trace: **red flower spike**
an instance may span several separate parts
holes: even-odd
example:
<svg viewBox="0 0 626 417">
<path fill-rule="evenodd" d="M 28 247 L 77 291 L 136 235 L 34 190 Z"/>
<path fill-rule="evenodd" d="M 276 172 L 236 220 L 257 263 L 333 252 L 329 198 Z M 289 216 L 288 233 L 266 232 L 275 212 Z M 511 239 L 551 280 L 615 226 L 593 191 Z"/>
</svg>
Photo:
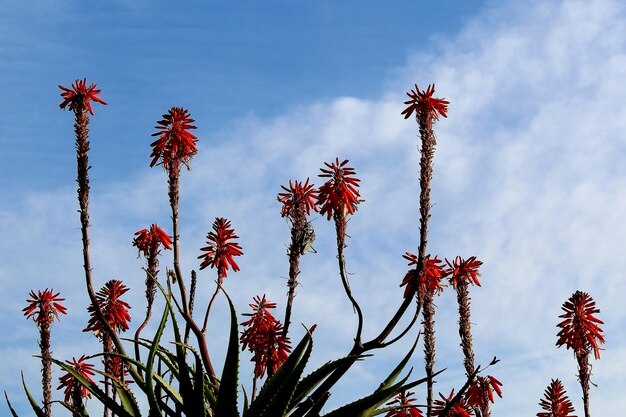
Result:
<svg viewBox="0 0 626 417">
<path fill-rule="evenodd" d="M 353 214 L 357 209 L 358 204 L 362 201 L 358 190 L 360 179 L 354 177 L 355 173 L 355 169 L 345 166 L 350 161 L 344 160 L 341 164 L 337 157 L 335 163 L 324 163 L 328 169 L 321 168 L 322 174 L 318 174 L 321 177 L 331 178 L 319 188 L 317 200 L 317 204 L 321 207 L 320 214 L 326 214 L 328 221 L 334 213 L 335 214 L 344 217 L 348 214 Z"/>
<path fill-rule="evenodd" d="M 289 343 L 289 338 L 283 334 L 283 327 L 281 323 L 275 319 L 269 310 L 275 308 L 276 304 L 269 301 L 264 297 L 254 296 L 255 303 L 249 305 L 253 309 L 253 313 L 247 313 L 243 315 L 251 318 L 241 324 L 246 328 L 241 334 L 242 350 L 247 349 L 254 354 L 251 360 L 255 363 L 254 374 L 256 378 L 262 378 L 269 367 L 272 374 L 278 370 L 288 357 L 291 350 Z"/>
<path fill-rule="evenodd" d="M 109 280 L 96 295 L 98 304 L 105 318 L 111 327 L 117 332 L 128 330 L 131 317 L 128 310 L 131 308 L 129 304 L 119 298 L 129 290 L 120 280 Z M 91 331 L 98 336 L 104 330 L 104 325 L 100 322 L 92 305 L 87 309 L 91 316 L 86 327 L 83 331 Z"/>
<path fill-rule="evenodd" d="M 190 160 L 197 152 L 196 144 L 198 140 L 189 130 L 197 128 L 190 123 L 194 122 L 187 110 L 181 107 L 173 107 L 164 115 L 162 120 L 158 121 L 156 127 L 159 131 L 151 135 L 159 138 L 150 145 L 154 148 L 150 156 L 153 158 L 150 164 L 151 167 L 158 163 L 162 164 L 168 170 L 172 162 L 179 162 L 187 164 Z"/>
<path fill-rule="evenodd" d="M 393 410 L 388 412 L 384 417 L 423 417 L 422 411 L 417 408 L 418 407 L 411 404 L 417 400 L 413 398 L 409 398 L 415 393 L 411 392 L 403 391 L 397 395 L 393 401 L 387 403 L 386 405 L 392 405 L 396 404 L 399 406 L 403 406 L 408 408 Z"/>
<path fill-rule="evenodd" d="M 494 404 L 494 391 L 502 399 L 502 391 L 501 389 L 502 383 L 494 377 L 490 375 L 486 376 L 487 377 L 478 376 L 469 388 L 465 396 L 466 403 L 471 407 L 482 407 L 487 400 Z"/>
<path fill-rule="evenodd" d="M 441 282 L 450 272 L 449 270 L 444 268 L 443 261 L 436 256 L 432 259 L 428 254 L 424 259 L 424 263 L 421 276 L 416 280 L 417 270 L 413 268 L 407 272 L 400 286 L 406 285 L 404 296 L 405 299 L 415 288 L 415 283 L 417 283 L 417 290 L 422 294 L 428 291 L 437 294 L 441 294 L 446 285 Z M 416 255 L 407 252 L 402 256 L 409 261 L 408 265 L 411 266 L 417 265 L 418 259 Z"/>
<path fill-rule="evenodd" d="M 60 384 L 57 389 L 65 388 L 64 393 L 64 402 L 69 403 L 72 398 L 72 394 L 75 390 L 79 390 L 80 396 L 82 398 L 91 398 L 91 395 L 87 388 L 83 385 L 70 373 L 66 371 L 64 375 L 59 378 Z M 93 370 L 94 365 L 89 363 L 85 362 L 85 357 L 83 354 L 77 361 L 75 357 L 70 361 L 65 362 L 70 365 L 83 377 L 88 380 L 91 384 L 95 384 L 93 380 L 89 377 L 95 374 Z"/>
<path fill-rule="evenodd" d="M 218 279 L 220 283 L 226 278 L 229 267 L 232 267 L 233 271 L 239 271 L 240 269 L 233 257 L 244 255 L 241 247 L 238 243 L 230 241 L 238 238 L 231 226 L 231 222 L 223 218 L 216 218 L 212 226 L 213 231 L 208 233 L 207 238 L 207 245 L 199 250 L 208 252 L 197 257 L 203 260 L 200 266 L 200 271 L 208 266 L 218 269 Z"/>
<path fill-rule="evenodd" d="M 480 275 L 479 268 L 482 264 L 482 261 L 477 261 L 475 255 L 465 260 L 458 256 L 451 263 L 447 258 L 446 261 L 450 269 L 450 283 L 455 289 L 457 284 L 460 280 L 464 280 L 471 284 L 481 286 L 480 282 L 478 278 Z"/>
<path fill-rule="evenodd" d="M 561 381 L 557 379 L 553 379 L 545 391 L 545 398 L 540 401 L 539 405 L 546 411 L 537 413 L 537 417 L 577 417 L 571 414 L 575 411 L 571 402 L 568 398 L 565 390 L 561 383 Z"/>
<path fill-rule="evenodd" d="M 143 229 L 135 233 L 135 237 L 133 240 L 133 246 L 136 246 L 141 254 L 142 253 L 147 258 L 158 255 L 160 251 L 159 247 L 161 245 L 167 250 L 172 250 L 172 238 L 156 224 L 152 224 L 149 230 L 147 229 Z"/>
<path fill-rule="evenodd" d="M 64 109 L 69 103 L 69 110 L 72 111 L 85 105 L 92 116 L 94 113 L 91 105 L 91 101 L 106 105 L 108 104 L 97 95 L 102 91 L 95 88 L 97 84 L 93 83 L 88 87 L 87 86 L 86 78 L 82 80 L 77 80 L 72 84 L 72 88 L 70 89 L 59 84 L 59 88 L 63 90 L 61 94 L 64 100 L 60 105 L 60 109 Z"/>
<path fill-rule="evenodd" d="M 450 408 L 449 412 L 444 415 L 442 413 L 445 408 L 451 401 L 454 397 L 454 390 L 452 390 L 449 396 L 445 397 L 443 394 L 439 393 L 441 400 L 435 400 L 432 409 L 432 415 L 438 417 L 469 417 L 473 415 L 472 411 L 470 407 L 462 397 L 455 405 Z"/>
<path fill-rule="evenodd" d="M 318 197 L 318 191 L 315 189 L 313 184 L 309 184 L 309 179 L 308 177 L 305 183 L 297 181 L 289 181 L 289 188 L 282 186 L 280 187 L 285 191 L 278 194 L 277 198 L 279 202 L 283 204 L 281 211 L 281 217 L 295 217 L 298 211 L 306 212 L 306 215 L 310 215 L 311 210 L 318 212 L 316 201 Z"/>
<path fill-rule="evenodd" d="M 577 356 L 593 349 L 595 358 L 600 359 L 600 349 L 599 344 L 604 344 L 605 340 L 599 325 L 605 323 L 593 315 L 601 311 L 595 307 L 595 302 L 589 294 L 581 291 L 577 291 L 563 304 L 562 309 L 565 313 L 559 317 L 565 319 L 556 326 L 561 329 L 557 335 L 558 339 L 556 345 L 560 347 L 564 345 L 569 349 L 573 349 Z"/>
<path fill-rule="evenodd" d="M 428 86 L 426 90 L 422 91 L 415 83 L 415 90 L 406 93 L 410 99 L 410 100 L 403 102 L 409 106 L 401 112 L 407 120 L 415 111 L 418 117 L 422 114 L 426 115 L 429 120 L 438 120 L 439 116 L 447 117 L 447 113 L 449 101 L 439 98 L 434 98 L 433 96 L 435 89 L 434 84 Z"/>
<path fill-rule="evenodd" d="M 67 309 L 59 302 L 66 300 L 59 297 L 60 293 L 54 294 L 53 289 L 45 289 L 47 290 L 37 292 L 37 294 L 33 291 L 29 292 L 30 299 L 27 300 L 28 306 L 22 310 L 27 319 L 32 318 L 35 323 L 39 326 L 46 325 L 44 324 L 50 325 L 55 319 L 59 320 L 59 314 L 66 314 Z"/>
</svg>

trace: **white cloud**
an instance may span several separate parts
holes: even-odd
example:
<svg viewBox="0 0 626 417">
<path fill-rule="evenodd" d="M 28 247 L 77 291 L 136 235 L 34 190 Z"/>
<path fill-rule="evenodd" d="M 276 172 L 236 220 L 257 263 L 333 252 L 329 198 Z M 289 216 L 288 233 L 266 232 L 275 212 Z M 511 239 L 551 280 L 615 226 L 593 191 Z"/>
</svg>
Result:
<svg viewBox="0 0 626 417">
<path fill-rule="evenodd" d="M 504 382 L 505 398 L 494 405 L 494 415 L 522 416 L 537 413 L 537 403 L 551 377 L 562 378 L 579 414 L 582 410 L 571 352 L 553 348 L 560 304 L 577 288 L 590 292 L 601 308 L 608 342 L 602 360 L 594 365 L 593 413 L 603 416 L 615 411 L 624 385 L 625 336 L 623 237 L 626 233 L 626 180 L 622 160 L 626 150 L 625 83 L 626 37 L 624 5 L 609 0 L 592 2 L 573 1 L 501 6 L 475 20 L 458 38 L 440 43 L 440 55 L 417 55 L 387 83 L 389 93 L 375 101 L 346 97 L 302 107 L 272 120 L 243 119 L 237 129 L 219 138 L 204 138 L 192 171 L 183 173 L 183 264 L 188 269 L 196 265 L 196 256 L 216 215 L 232 219 L 245 250 L 240 273 L 229 275 L 226 286 L 242 314 L 253 295 L 264 292 L 280 304 L 285 293 L 287 225 L 279 216 L 275 195 L 287 180 L 316 176 L 320 164 L 337 156 L 350 159 L 362 180 L 364 203 L 349 225 L 348 267 L 355 296 L 364 304 L 367 336 L 375 333 L 394 310 L 403 291 L 397 287 L 406 268 L 400 254 L 417 247 L 417 130 L 413 122 L 401 120 L 401 93 L 418 81 L 421 87 L 436 81 L 437 91 L 451 101 L 449 117 L 437 123 L 438 152 L 436 157 L 430 249 L 444 257 L 476 255 L 485 262 L 481 289 L 472 289 L 476 352 L 482 364 L 495 355 L 503 360 L 491 372 Z M 12 285 L 13 298 L 1 306 L 3 328 L 15 330 L 13 337 L 3 340 L 4 351 L 24 351 L 20 342 L 27 338 L 19 311 L 22 297 L 30 288 L 49 287 L 64 291 L 74 311 L 84 308 L 78 226 L 71 189 L 2 204 L 1 228 L 10 238 L 1 244 L 5 257 L 0 275 L 3 286 Z M 167 225 L 168 216 L 164 173 L 151 171 L 101 191 L 94 182 L 93 220 L 94 268 L 99 283 L 116 276 L 129 282 L 135 315 L 142 312 L 143 275 L 130 243 L 133 232 L 156 220 Z M 305 257 L 293 323 L 317 324 L 315 364 L 347 351 L 354 327 L 354 317 L 336 275 L 332 225 L 320 217 L 315 222 L 318 254 Z M 441 366 L 453 368 L 439 378 L 442 392 L 461 385 L 454 296 L 446 293 L 438 302 L 438 356 Z M 361 366 L 350 381 L 364 380 L 373 388 L 384 375 L 377 358 L 390 368 L 403 351 L 397 348 L 392 355 L 381 353 Z M 212 274 L 199 272 L 201 299 L 210 297 Z M 0 384 L 17 397 L 16 373 L 4 373 Z M 348 382 L 333 404 L 349 401 L 353 394 Z M 57 340 L 58 352 L 70 352 L 74 339 Z M 223 321 L 215 318 L 210 327 L 224 338 Z M 28 363 L 28 378 L 35 382 L 37 368 Z M 422 362 L 418 353 L 413 363 L 419 376 Z M 82 325 L 75 319 L 67 324 L 76 332 Z M 162 260 L 163 271 L 170 255 Z"/>
</svg>

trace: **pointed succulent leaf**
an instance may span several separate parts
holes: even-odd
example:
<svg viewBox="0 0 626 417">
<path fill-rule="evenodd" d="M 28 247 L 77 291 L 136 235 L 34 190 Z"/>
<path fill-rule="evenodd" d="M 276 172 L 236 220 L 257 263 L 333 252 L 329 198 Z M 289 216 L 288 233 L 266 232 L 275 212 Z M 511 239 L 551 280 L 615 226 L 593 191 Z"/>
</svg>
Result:
<svg viewBox="0 0 626 417">
<path fill-rule="evenodd" d="M 231 315 L 231 327 L 228 347 L 217 398 L 217 403 L 215 407 L 215 415 L 222 417 L 239 417 L 237 409 L 238 385 L 239 351 L 240 350 L 237 317 L 234 306 L 229 296 L 224 292 L 228 301 Z"/>
</svg>

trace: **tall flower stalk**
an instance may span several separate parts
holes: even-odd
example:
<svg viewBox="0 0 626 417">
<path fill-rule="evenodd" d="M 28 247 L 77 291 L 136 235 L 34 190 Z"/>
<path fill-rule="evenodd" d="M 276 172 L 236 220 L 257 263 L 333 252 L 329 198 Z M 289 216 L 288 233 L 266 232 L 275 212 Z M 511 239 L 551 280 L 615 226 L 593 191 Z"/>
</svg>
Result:
<svg viewBox="0 0 626 417">
<path fill-rule="evenodd" d="M 355 170 L 347 165 L 349 161 L 344 159 L 341 163 L 337 157 L 335 162 L 331 163 L 324 162 L 326 168 L 321 168 L 320 178 L 330 178 L 318 190 L 317 203 L 320 208 L 320 214 L 326 216 L 329 221 L 332 217 L 335 224 L 339 270 L 344 290 L 352 304 L 354 310 L 358 317 L 358 322 L 355 340 L 355 346 L 361 346 L 361 336 L 363 324 L 363 317 L 361 308 L 352 294 L 348 278 L 344 251 L 346 244 L 348 216 L 354 214 L 358 208 L 358 204 L 362 201 L 358 190 L 360 179 L 355 177 Z"/>
<path fill-rule="evenodd" d="M 146 292 L 145 292 L 147 303 L 145 319 L 137 329 L 134 336 L 135 344 L 135 356 L 138 361 L 140 360 L 139 349 L 139 340 L 141 331 L 145 328 L 151 317 L 152 309 L 156 293 L 156 281 L 159 271 L 158 269 L 159 265 L 158 256 L 161 251 L 161 247 L 167 250 L 172 250 L 172 245 L 171 237 L 156 224 L 152 224 L 149 229 L 143 229 L 135 233 L 135 237 L 132 245 L 137 247 L 139 254 L 144 256 L 147 264 L 145 269 L 146 275 Z"/>
<path fill-rule="evenodd" d="M 234 271 L 239 271 L 240 269 L 234 258 L 234 257 L 243 255 L 242 247 L 234 240 L 239 238 L 231 226 L 231 222 L 224 218 L 216 218 L 212 226 L 213 230 L 207 234 L 207 246 L 200 249 L 205 253 L 197 257 L 202 260 L 200 267 L 200 271 L 209 267 L 217 269 L 217 284 L 214 292 L 207 307 L 203 323 L 202 334 L 205 335 L 212 306 L 218 294 L 224 280 L 227 276 L 230 267 Z"/>
<path fill-rule="evenodd" d="M 563 314 L 558 317 L 564 319 L 557 326 L 560 330 L 557 335 L 558 339 L 556 345 L 560 347 L 564 345 L 569 349 L 573 350 L 577 360 L 578 370 L 578 377 L 583 393 L 583 401 L 585 417 L 590 417 L 589 393 L 591 373 L 591 365 L 589 361 L 589 356 L 592 350 L 597 361 L 600 357 L 600 344 L 604 344 L 605 340 L 600 325 L 604 323 L 594 315 L 600 312 L 596 307 L 595 302 L 589 294 L 577 290 L 562 306 Z"/>
<path fill-rule="evenodd" d="M 315 234 L 311 224 L 307 219 L 312 210 L 318 212 L 316 201 L 318 196 L 317 191 L 308 179 L 304 183 L 297 181 L 289 181 L 289 187 L 281 186 L 284 191 L 278 194 L 277 198 L 280 203 L 282 203 L 281 216 L 288 218 L 291 223 L 291 242 L 288 250 L 289 264 L 288 297 L 285 314 L 283 334 L 287 336 L 291 318 L 292 305 L 295 297 L 295 291 L 298 285 L 297 279 L 300 273 L 300 258 L 309 251 L 315 238 Z"/>
<path fill-rule="evenodd" d="M 113 354 L 120 353 L 114 343 L 114 337 L 106 329 L 106 325 L 113 330 L 115 334 L 128 330 L 131 317 L 129 312 L 130 306 L 127 302 L 121 300 L 121 296 L 129 290 L 120 280 L 110 280 L 97 292 L 97 307 L 90 305 L 87 309 L 91 316 L 84 331 L 86 332 L 91 331 L 96 337 L 100 338 L 103 346 L 105 377 L 105 389 L 108 396 L 110 392 L 110 376 L 116 376 L 123 380 L 123 371 L 125 364 L 119 364 L 119 358 Z M 102 313 L 104 320 L 99 317 L 97 310 Z M 105 406 L 104 415 L 108 416 L 108 410 Z M 115 399 L 115 391 L 113 391 L 113 399 Z"/>
<path fill-rule="evenodd" d="M 39 331 L 39 343 L 42 365 L 42 386 L 44 406 L 44 412 L 47 417 L 52 417 L 52 380 L 51 359 L 52 355 L 51 348 L 51 326 L 55 319 L 59 321 L 59 314 L 66 314 L 66 308 L 60 303 L 65 300 L 59 297 L 60 293 L 55 293 L 51 288 L 46 290 L 37 292 L 31 291 L 29 294 L 28 305 L 22 310 L 27 319 L 32 319 L 36 324 Z"/>
<path fill-rule="evenodd" d="M 436 139 L 433 129 L 434 122 L 438 120 L 440 116 L 447 117 L 447 111 L 449 102 L 444 99 L 433 97 L 435 86 L 430 84 L 426 90 L 420 90 L 416 83 L 415 89 L 407 93 L 409 100 L 404 102 L 407 106 L 402 113 L 407 120 L 414 113 L 418 124 L 421 141 L 420 176 L 420 218 L 419 222 L 420 238 L 416 266 L 416 271 L 422 271 L 428 240 L 428 224 L 431 206 L 430 195 L 431 190 L 430 186 L 433 172 L 433 162 L 436 144 Z M 432 372 L 427 371 L 435 364 L 429 361 L 434 360 L 434 343 L 431 351 L 426 354 L 426 367 L 428 380 L 427 387 L 427 417 L 431 417 L 431 410 L 433 399 L 433 389 Z M 421 299 L 424 315 L 424 322 L 427 326 L 434 309 L 432 297 L 427 295 Z"/>
</svg>

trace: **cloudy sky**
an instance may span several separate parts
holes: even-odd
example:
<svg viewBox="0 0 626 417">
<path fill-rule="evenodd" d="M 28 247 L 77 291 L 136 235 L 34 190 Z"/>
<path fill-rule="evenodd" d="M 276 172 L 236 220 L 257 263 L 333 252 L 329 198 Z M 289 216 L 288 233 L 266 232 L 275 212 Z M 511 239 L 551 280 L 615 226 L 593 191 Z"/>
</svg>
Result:
<svg viewBox="0 0 626 417">
<path fill-rule="evenodd" d="M 444 257 L 475 255 L 484 262 L 481 288 L 472 288 L 472 317 L 477 363 L 486 364 L 496 355 L 502 361 L 489 371 L 504 383 L 504 396 L 493 408 L 493 415 L 517 417 L 537 414 L 540 397 L 551 378 L 561 378 L 580 416 L 583 409 L 573 353 L 555 347 L 559 307 L 576 289 L 589 292 L 600 307 L 607 341 L 601 360 L 593 364 L 592 410 L 595 415 L 610 415 L 620 408 L 626 381 L 626 310 L 624 306 L 626 179 L 623 158 L 626 154 L 626 7 L 619 1 L 448 1 L 434 2 L 325 1 L 303 4 L 279 1 L 239 3 L 191 2 L 173 7 L 168 2 L 118 1 L 85 10 L 83 2 L 42 2 L 5 5 L 0 21 L 0 139 L 2 156 L 0 214 L 0 287 L 7 298 L 0 305 L 0 353 L 4 357 L 0 383 L 22 416 L 29 413 L 18 379 L 22 369 L 33 392 L 39 389 L 36 328 L 20 314 L 30 289 L 52 288 L 63 293 L 70 314 L 53 327 L 55 356 L 64 359 L 98 350 L 96 340 L 81 331 L 87 319 L 77 210 L 72 115 L 59 109 L 59 88 L 81 77 L 97 82 L 108 105 L 97 107 L 91 124 L 92 260 L 97 286 L 114 277 L 125 281 L 136 318 L 143 312 L 143 271 L 130 242 L 135 231 L 155 222 L 170 230 L 165 174 L 161 168 L 148 168 L 154 122 L 172 106 L 185 106 L 196 120 L 199 149 L 190 172 L 183 172 L 181 211 L 184 270 L 198 268 L 197 256 L 215 216 L 230 218 L 245 250 L 240 272 L 229 276 L 225 286 L 242 314 L 254 295 L 264 293 L 283 308 L 286 290 L 288 225 L 280 217 L 275 195 L 289 179 L 317 179 L 322 162 L 347 157 L 361 179 L 364 202 L 349 224 L 348 268 L 354 293 L 366 312 L 365 335 L 373 336 L 397 307 L 403 292 L 398 286 L 407 268 L 402 253 L 416 250 L 418 233 L 418 127 L 400 115 L 406 90 L 436 82 L 437 94 L 450 100 L 449 117 L 438 122 L 429 252 Z M 317 253 L 305 256 L 293 323 L 317 324 L 313 365 L 347 353 L 356 323 L 336 272 L 332 225 L 320 217 L 314 219 Z M 437 301 L 438 367 L 447 367 L 435 388 L 445 393 L 463 384 L 454 294 L 447 290 Z M 407 340 L 357 366 L 332 395 L 330 408 L 372 391 L 411 343 Z M 210 325 L 215 362 L 221 362 L 227 319 L 223 298 Z M 201 301 L 210 297 L 214 275 L 205 270 L 199 273 Z M 415 377 L 423 374 L 421 357 L 412 360 Z M 249 384 L 250 367 L 242 371 L 242 383 Z M 161 261 L 163 270 L 172 259 L 168 252 Z M 418 402 L 423 402 L 425 391 L 417 389 Z"/>
</svg>

